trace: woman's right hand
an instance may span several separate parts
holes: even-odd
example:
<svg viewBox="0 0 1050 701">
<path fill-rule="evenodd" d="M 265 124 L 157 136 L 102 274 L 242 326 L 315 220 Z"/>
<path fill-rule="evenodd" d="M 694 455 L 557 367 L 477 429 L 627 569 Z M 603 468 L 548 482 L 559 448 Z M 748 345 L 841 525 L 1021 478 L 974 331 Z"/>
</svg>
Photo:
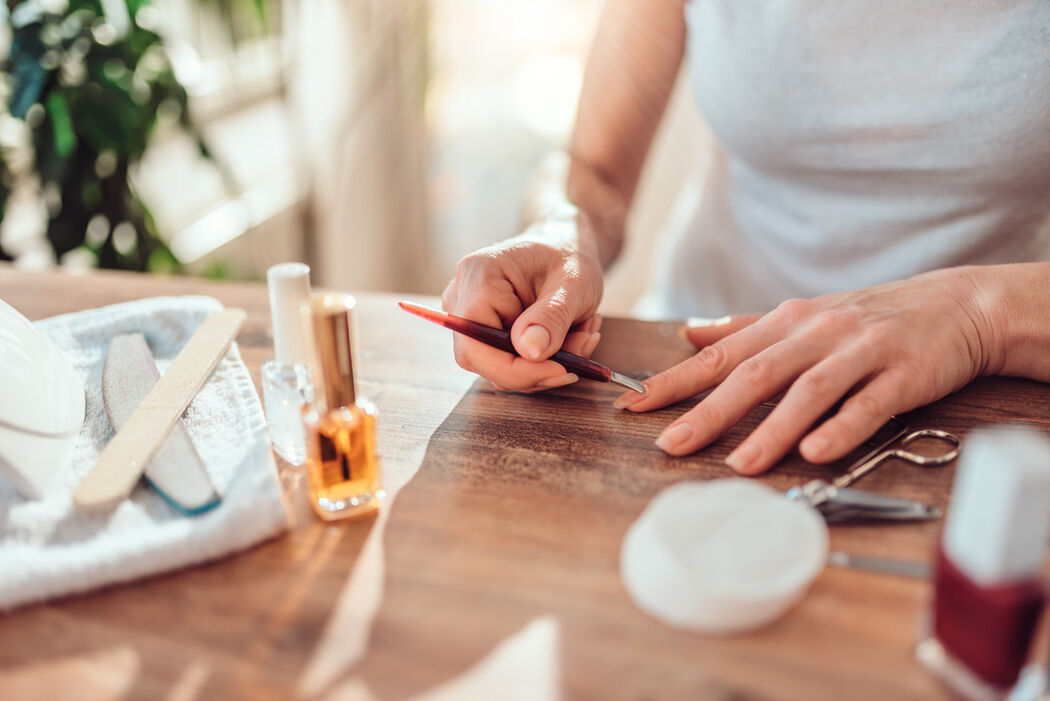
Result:
<svg viewBox="0 0 1050 701">
<path fill-rule="evenodd" d="M 525 206 L 524 219 L 533 223 L 519 237 L 478 251 L 462 259 L 442 298 L 445 311 L 488 325 L 511 329 L 511 339 L 519 357 L 454 333 L 455 356 L 459 366 L 479 374 L 504 390 L 532 391 L 560 386 L 576 381 L 576 377 L 548 358 L 561 348 L 588 357 L 599 342 L 600 318 L 595 314 L 602 294 L 602 269 L 614 260 L 623 242 L 625 218 L 656 128 L 664 111 L 683 60 L 686 36 L 684 0 L 654 3 L 643 0 L 607 0 L 604 7 L 585 72 L 573 133 L 566 153 L 552 161 Z"/>
<path fill-rule="evenodd" d="M 512 341 L 519 357 L 458 334 L 454 334 L 455 359 L 460 366 L 487 379 L 500 389 L 527 392 L 564 386 L 579 378 L 548 358 L 562 348 L 588 358 L 599 342 L 601 318 L 596 312 L 602 293 L 602 267 L 598 249 L 590 232 L 585 213 L 579 212 L 575 217 L 540 221 L 513 239 L 478 250 L 460 260 L 453 279 L 442 294 L 442 305 L 445 311 L 488 325 L 510 329 Z"/>
</svg>

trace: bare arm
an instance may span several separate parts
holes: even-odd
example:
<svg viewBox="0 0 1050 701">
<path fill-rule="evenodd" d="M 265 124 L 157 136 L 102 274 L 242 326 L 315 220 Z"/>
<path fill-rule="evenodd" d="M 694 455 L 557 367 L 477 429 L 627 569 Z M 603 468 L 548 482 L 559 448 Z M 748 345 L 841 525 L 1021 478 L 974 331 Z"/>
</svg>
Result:
<svg viewBox="0 0 1050 701">
<path fill-rule="evenodd" d="M 588 235 L 594 235 L 602 265 L 607 267 L 620 252 L 624 236 L 624 223 L 657 127 L 663 115 L 684 56 L 686 33 L 683 0 L 608 0 L 588 60 L 575 126 L 567 153 L 554 154 L 543 166 L 525 208 L 526 226 L 552 217 L 575 216 L 579 210 L 586 215 Z"/>
<path fill-rule="evenodd" d="M 984 360 L 980 368 L 981 374 L 1015 376 L 1050 382 L 1050 263 L 1041 262 L 977 267 L 971 268 L 978 308 L 978 322 L 985 331 L 981 341 L 980 353 Z"/>
<path fill-rule="evenodd" d="M 561 347 L 587 357 L 600 340 L 600 318 L 595 314 L 602 295 L 602 270 L 615 259 L 622 245 L 626 214 L 654 133 L 668 101 L 685 49 L 684 0 L 608 0 L 594 43 L 585 76 L 574 134 L 568 151 L 549 159 L 527 200 L 523 233 L 508 241 L 484 248 L 462 259 L 442 299 L 447 311 L 490 325 L 509 328 L 518 357 L 459 336 L 454 340 L 457 363 L 502 387 L 522 391 L 562 386 L 578 379 L 548 358 Z"/>
</svg>

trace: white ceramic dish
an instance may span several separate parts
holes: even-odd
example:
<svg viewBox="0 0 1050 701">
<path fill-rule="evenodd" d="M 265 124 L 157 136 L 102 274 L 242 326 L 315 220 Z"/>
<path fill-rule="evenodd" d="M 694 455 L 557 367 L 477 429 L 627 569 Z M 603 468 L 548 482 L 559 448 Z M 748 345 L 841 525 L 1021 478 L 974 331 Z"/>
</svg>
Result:
<svg viewBox="0 0 1050 701">
<path fill-rule="evenodd" d="M 51 481 L 70 461 L 74 441 L 84 421 L 85 399 L 83 382 L 59 348 L 13 307 L 0 300 L 0 477 L 7 479 L 25 496 L 39 498 L 45 494 Z"/>
</svg>

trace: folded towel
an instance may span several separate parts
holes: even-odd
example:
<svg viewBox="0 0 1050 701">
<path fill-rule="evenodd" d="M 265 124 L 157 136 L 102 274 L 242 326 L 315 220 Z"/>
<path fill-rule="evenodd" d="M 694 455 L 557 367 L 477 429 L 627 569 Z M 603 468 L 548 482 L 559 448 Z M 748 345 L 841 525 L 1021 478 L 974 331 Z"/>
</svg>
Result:
<svg viewBox="0 0 1050 701">
<path fill-rule="evenodd" d="M 72 494 L 113 433 L 103 409 L 100 372 L 111 336 L 140 330 L 145 336 L 162 373 L 207 314 L 223 308 L 218 301 L 204 296 L 148 299 L 50 318 L 37 324 L 63 351 L 86 384 L 85 422 L 75 444 L 72 464 L 54 479 L 52 491 L 43 500 L 24 499 L 11 485 L 0 477 L 0 610 L 168 571 L 229 555 L 286 530 L 288 519 L 270 447 L 265 421 L 254 385 L 234 343 L 183 416 L 183 422 L 223 500 L 218 507 L 193 518 L 179 515 L 157 493 L 142 483 L 116 508 L 99 512 L 82 511 L 72 504 Z"/>
</svg>

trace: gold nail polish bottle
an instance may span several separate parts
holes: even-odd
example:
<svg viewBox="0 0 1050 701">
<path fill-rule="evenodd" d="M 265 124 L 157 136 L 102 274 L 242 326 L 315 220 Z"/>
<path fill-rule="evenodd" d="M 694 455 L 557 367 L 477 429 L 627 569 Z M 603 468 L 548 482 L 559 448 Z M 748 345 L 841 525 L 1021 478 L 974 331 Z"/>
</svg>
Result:
<svg viewBox="0 0 1050 701">
<path fill-rule="evenodd" d="M 339 294 L 317 294 L 312 299 L 309 309 L 315 350 L 311 369 L 316 401 L 304 409 L 303 420 L 306 432 L 308 481 L 311 505 L 319 517 L 325 520 L 336 520 L 360 516 L 377 510 L 384 495 L 381 485 L 379 464 L 375 450 L 375 430 L 376 412 L 374 406 L 357 396 L 353 369 L 352 312 L 356 303 L 352 296 Z"/>
</svg>

